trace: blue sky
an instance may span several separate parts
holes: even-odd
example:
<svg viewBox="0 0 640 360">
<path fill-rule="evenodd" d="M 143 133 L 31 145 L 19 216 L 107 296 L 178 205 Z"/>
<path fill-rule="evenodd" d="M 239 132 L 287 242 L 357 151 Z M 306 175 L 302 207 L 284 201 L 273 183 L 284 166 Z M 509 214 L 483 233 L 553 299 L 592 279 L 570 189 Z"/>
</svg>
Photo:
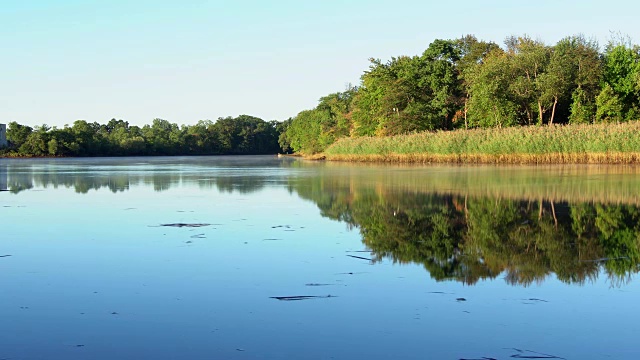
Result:
<svg viewBox="0 0 640 360">
<path fill-rule="evenodd" d="M 420 54 L 435 38 L 456 38 L 469 33 L 501 44 L 506 36 L 526 34 L 552 44 L 564 36 L 581 33 L 605 44 L 613 31 L 628 35 L 636 42 L 640 42 L 640 29 L 637 25 L 640 1 L 540 1 L 523 3 L 519 1 L 421 1 L 407 0 L 385 1 L 374 0 L 276 1 L 239 0 L 233 1 L 104 0 L 0 0 L 0 69 L 0 122 L 16 121 L 29 125 L 47 124 L 61 126 L 79 119 L 103 122 L 119 117 L 139 126 L 159 117 L 180 124 L 193 124 L 202 119 L 248 114 L 267 119 L 283 120 L 315 105 L 321 96 L 344 89 L 348 83 L 357 84 L 371 57 L 388 59 L 392 56 Z"/>
</svg>

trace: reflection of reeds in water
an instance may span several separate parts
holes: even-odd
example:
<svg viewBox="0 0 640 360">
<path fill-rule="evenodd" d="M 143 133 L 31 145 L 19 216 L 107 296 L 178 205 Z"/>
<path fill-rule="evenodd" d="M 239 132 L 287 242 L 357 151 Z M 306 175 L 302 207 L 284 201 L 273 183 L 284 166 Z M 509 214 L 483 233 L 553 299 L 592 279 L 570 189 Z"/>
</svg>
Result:
<svg viewBox="0 0 640 360">
<path fill-rule="evenodd" d="M 516 166 L 477 165 L 471 166 L 442 165 L 420 166 L 394 165 L 391 172 L 389 166 L 366 164 L 327 163 L 325 172 L 321 181 L 335 186 L 364 187 L 370 186 L 382 191 L 391 191 L 402 190 L 412 192 L 505 198 L 509 199 L 550 201 L 640 204 L 640 167 L 631 165 L 562 165 Z"/>
</svg>

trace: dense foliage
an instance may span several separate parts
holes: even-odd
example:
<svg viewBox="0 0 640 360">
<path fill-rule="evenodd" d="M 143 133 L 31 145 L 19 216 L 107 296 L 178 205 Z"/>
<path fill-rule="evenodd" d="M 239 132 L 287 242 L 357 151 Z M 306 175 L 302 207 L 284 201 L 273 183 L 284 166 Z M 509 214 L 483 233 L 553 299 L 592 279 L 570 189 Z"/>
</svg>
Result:
<svg viewBox="0 0 640 360">
<path fill-rule="evenodd" d="M 21 156 L 120 156 L 143 155 L 204 155 L 227 154 L 274 154 L 279 151 L 278 138 L 281 124 L 275 121 L 267 122 L 251 116 L 242 115 L 236 118 L 221 118 L 216 121 L 201 121 L 191 126 L 181 126 L 162 119 L 154 119 L 152 124 L 141 127 L 129 125 L 127 121 L 111 119 L 107 124 L 89 123 L 83 120 L 75 121 L 72 126 L 66 126 L 61 129 L 51 128 L 46 125 L 32 128 L 11 121 L 7 131 L 7 138 L 11 147 L 4 152 L 8 155 Z"/>
<path fill-rule="evenodd" d="M 360 86 L 322 98 L 315 109 L 304 111 L 289 121 L 281 140 L 295 151 L 309 154 L 323 151 L 337 139 L 347 137 L 397 135 L 425 131 L 477 128 L 496 128 L 520 125 L 615 123 L 638 119 L 640 112 L 640 47 L 625 40 L 611 40 L 602 53 L 597 43 L 582 36 L 569 36 L 550 46 L 525 36 L 507 38 L 504 47 L 469 36 L 454 40 L 435 40 L 420 56 L 396 56 L 387 62 L 372 58 L 370 68 L 362 74 Z"/>
</svg>

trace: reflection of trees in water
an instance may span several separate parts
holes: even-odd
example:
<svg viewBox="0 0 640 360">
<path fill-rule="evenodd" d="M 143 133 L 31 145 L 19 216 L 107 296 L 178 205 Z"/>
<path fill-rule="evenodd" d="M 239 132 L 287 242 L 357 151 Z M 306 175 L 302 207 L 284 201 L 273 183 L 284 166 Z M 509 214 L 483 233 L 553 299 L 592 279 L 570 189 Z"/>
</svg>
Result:
<svg viewBox="0 0 640 360">
<path fill-rule="evenodd" d="M 107 189 L 114 193 L 127 191 L 132 186 L 142 184 L 153 187 L 154 191 L 161 192 L 180 184 L 196 184 L 201 188 L 215 188 L 219 191 L 229 193 L 237 192 L 243 194 L 251 193 L 263 189 L 270 178 L 262 176 L 220 176 L 204 179 L 197 175 L 184 175 L 178 172 L 152 172 L 144 174 L 119 174 L 113 175 L 105 173 L 74 173 L 49 171 L 45 172 L 26 172 L 22 171 L 10 173 L 7 187 L 11 192 L 16 193 L 36 187 L 71 188 L 77 193 L 85 194 L 92 190 Z"/>
<path fill-rule="evenodd" d="M 372 250 L 376 262 L 385 257 L 399 263 L 421 263 L 436 280 L 457 280 L 468 284 L 505 274 L 506 281 L 511 284 L 528 285 L 545 280 L 552 272 L 563 282 L 580 284 L 596 278 L 602 268 L 613 283 L 625 282 L 631 274 L 638 272 L 640 260 L 640 213 L 636 205 L 606 205 L 580 202 L 574 203 L 543 200 L 516 200 L 493 197 L 426 194 L 402 190 L 397 191 L 336 181 L 326 181 L 321 184 L 298 183 L 290 187 L 303 197 L 317 203 L 323 216 L 345 222 L 351 227 L 359 229 L 365 245 Z"/>
<path fill-rule="evenodd" d="M 202 179 L 198 181 L 200 188 L 206 189 L 215 187 L 220 193 L 232 193 L 237 192 L 241 194 L 248 194 L 256 192 L 264 188 L 266 184 L 270 179 L 266 177 L 256 176 L 223 176 L 207 179 Z"/>
</svg>

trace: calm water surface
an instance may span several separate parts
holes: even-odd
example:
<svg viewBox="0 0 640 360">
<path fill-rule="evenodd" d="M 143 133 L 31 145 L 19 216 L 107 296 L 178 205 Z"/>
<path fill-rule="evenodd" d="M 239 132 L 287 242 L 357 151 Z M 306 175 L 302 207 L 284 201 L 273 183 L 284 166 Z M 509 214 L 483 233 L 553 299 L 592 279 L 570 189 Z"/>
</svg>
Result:
<svg viewBox="0 0 640 360">
<path fill-rule="evenodd" d="M 535 358 L 564 359 L 640 359 L 637 337 L 640 332 L 640 289 L 637 277 L 640 260 L 640 168 L 605 166 L 529 167 L 385 166 L 320 163 L 270 157 L 199 157 L 195 158 L 148 158 L 29 160 L 0 160 L 0 191 L 0 222 L 0 359 L 492 359 Z"/>
</svg>

